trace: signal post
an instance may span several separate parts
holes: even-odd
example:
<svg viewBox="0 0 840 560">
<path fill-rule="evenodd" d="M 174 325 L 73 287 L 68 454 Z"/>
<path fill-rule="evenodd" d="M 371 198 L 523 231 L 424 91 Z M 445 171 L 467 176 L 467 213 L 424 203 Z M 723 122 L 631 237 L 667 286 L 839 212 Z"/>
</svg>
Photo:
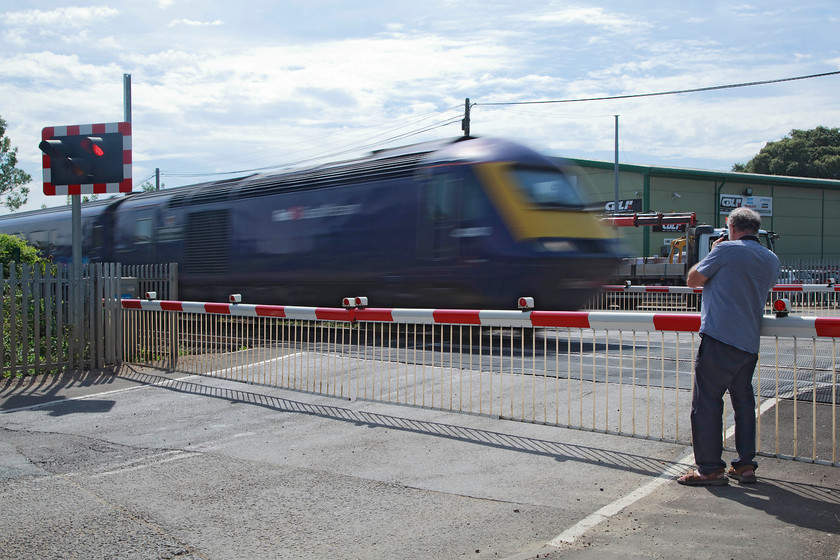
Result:
<svg viewBox="0 0 840 560">
<path fill-rule="evenodd" d="M 46 127 L 42 130 L 42 139 L 38 147 L 43 153 L 43 186 L 45 195 L 67 195 L 71 197 L 72 211 L 72 263 L 73 301 L 71 307 L 74 339 L 77 343 L 75 352 L 81 364 L 81 313 L 78 304 L 81 300 L 81 194 L 129 193 L 132 189 L 131 122 L 116 122 Z"/>
</svg>

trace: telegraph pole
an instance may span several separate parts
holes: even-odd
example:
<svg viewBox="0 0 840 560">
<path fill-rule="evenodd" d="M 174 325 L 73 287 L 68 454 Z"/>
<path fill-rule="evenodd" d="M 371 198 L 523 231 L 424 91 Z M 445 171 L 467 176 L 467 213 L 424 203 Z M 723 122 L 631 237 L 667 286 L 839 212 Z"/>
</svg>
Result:
<svg viewBox="0 0 840 560">
<path fill-rule="evenodd" d="M 470 137 L 470 98 L 465 98 L 464 118 L 462 121 L 462 129 L 464 132 L 464 137 Z"/>
<path fill-rule="evenodd" d="M 619 205 L 619 129 L 618 127 L 619 115 L 615 115 L 615 141 L 614 164 L 614 203 L 613 214 L 618 213 Z"/>
</svg>

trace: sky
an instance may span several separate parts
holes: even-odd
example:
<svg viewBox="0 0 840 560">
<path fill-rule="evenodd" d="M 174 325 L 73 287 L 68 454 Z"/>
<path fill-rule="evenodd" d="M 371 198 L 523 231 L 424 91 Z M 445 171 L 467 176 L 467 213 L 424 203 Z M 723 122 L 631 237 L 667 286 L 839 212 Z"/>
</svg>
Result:
<svg viewBox="0 0 840 560">
<path fill-rule="evenodd" d="M 840 70 L 840 5 L 834 0 L 729 2 L 709 0 L 591 0 L 587 1 L 401 0 L 249 0 L 240 4 L 214 0 L 112 0 L 108 2 L 0 0 L 0 113 L 23 170 L 33 176 L 26 210 L 66 204 L 65 196 L 44 196 L 39 142 L 44 126 L 124 121 L 124 75 L 130 75 L 134 185 L 152 180 L 158 167 L 164 189 L 261 170 L 278 170 L 361 156 L 375 149 L 460 136 L 466 98 L 470 98 L 470 134 L 516 140 L 551 156 L 614 161 L 616 114 L 618 118 L 619 160 L 623 163 L 729 171 L 735 162 L 748 162 L 767 142 L 781 139 L 793 129 L 840 126 L 840 75 L 694 93 L 583 102 L 571 100 L 674 91 L 791 78 Z"/>
</svg>

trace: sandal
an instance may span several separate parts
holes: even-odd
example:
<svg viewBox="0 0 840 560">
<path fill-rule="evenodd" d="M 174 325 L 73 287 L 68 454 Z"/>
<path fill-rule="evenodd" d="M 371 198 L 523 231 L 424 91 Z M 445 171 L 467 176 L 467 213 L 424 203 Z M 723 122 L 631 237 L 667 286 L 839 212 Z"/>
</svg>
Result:
<svg viewBox="0 0 840 560">
<path fill-rule="evenodd" d="M 728 484 L 728 480 L 724 473 L 724 469 L 720 469 L 708 475 L 703 475 L 693 469 L 676 480 L 679 484 L 691 486 L 720 486 Z"/>
<path fill-rule="evenodd" d="M 727 475 L 730 478 L 737 480 L 741 483 L 746 484 L 757 483 L 757 478 L 755 474 L 755 467 L 752 465 L 744 465 L 739 467 L 732 467 L 728 470 Z"/>
</svg>

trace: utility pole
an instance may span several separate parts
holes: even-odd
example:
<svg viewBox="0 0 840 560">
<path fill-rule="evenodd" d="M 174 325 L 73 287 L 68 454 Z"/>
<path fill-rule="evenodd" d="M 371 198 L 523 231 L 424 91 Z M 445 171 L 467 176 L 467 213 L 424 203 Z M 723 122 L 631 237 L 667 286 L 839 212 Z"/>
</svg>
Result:
<svg viewBox="0 0 840 560">
<path fill-rule="evenodd" d="M 156 167 L 155 172 L 155 180 L 156 190 L 160 190 L 160 169 Z"/>
<path fill-rule="evenodd" d="M 131 123 L 131 74 L 123 74 L 124 96 L 124 121 L 130 123 Z"/>
<path fill-rule="evenodd" d="M 614 165 L 614 203 L 613 214 L 617 213 L 619 209 L 619 127 L 618 123 L 619 121 L 619 115 L 615 115 L 615 142 Z"/>
<path fill-rule="evenodd" d="M 462 129 L 464 132 L 464 137 L 470 137 L 470 99 L 466 97 L 465 101 L 464 118 L 462 121 Z"/>
</svg>

